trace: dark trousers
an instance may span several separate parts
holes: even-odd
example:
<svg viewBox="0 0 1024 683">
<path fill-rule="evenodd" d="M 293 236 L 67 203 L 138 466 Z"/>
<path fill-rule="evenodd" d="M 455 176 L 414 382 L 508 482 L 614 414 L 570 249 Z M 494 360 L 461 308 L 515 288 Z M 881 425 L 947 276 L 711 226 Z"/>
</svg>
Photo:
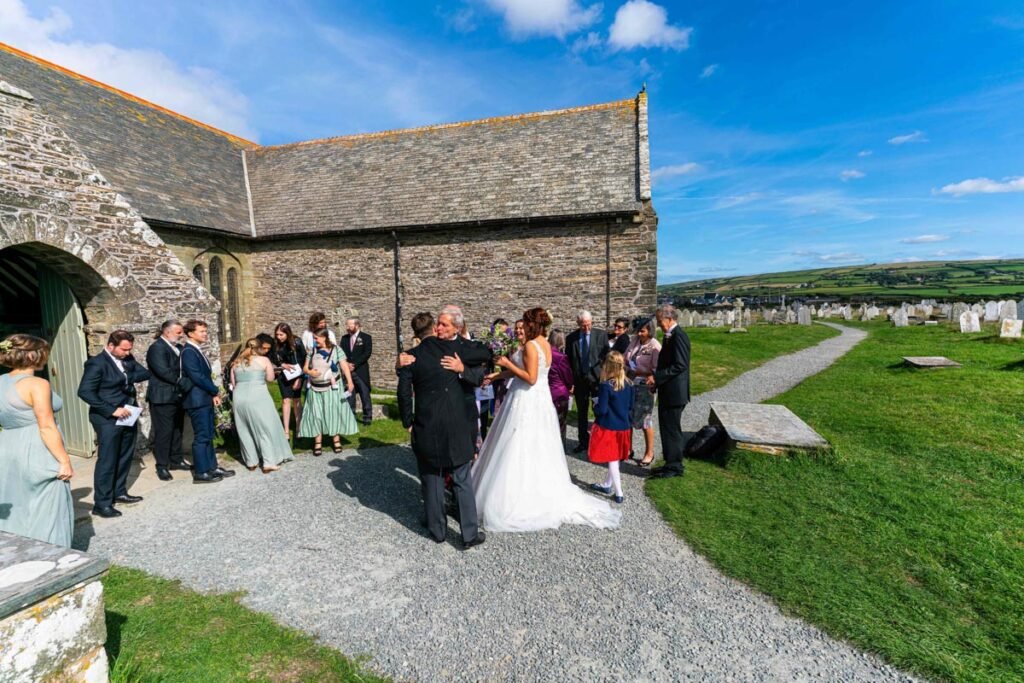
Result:
<svg viewBox="0 0 1024 683">
<path fill-rule="evenodd" d="M 165 468 L 172 464 L 182 464 L 182 437 L 185 411 L 180 404 L 150 404 L 150 413 L 152 420 L 152 447 L 157 466 Z"/>
<path fill-rule="evenodd" d="M 138 426 L 126 427 L 117 426 L 114 419 L 109 419 L 90 414 L 89 419 L 98 437 L 99 442 L 97 459 L 94 471 L 94 508 L 112 507 L 115 496 L 127 495 L 127 482 L 134 453 Z"/>
<path fill-rule="evenodd" d="M 568 399 L 559 399 L 553 401 L 558 419 L 560 432 L 563 448 L 565 444 L 566 426 L 569 403 Z"/>
<path fill-rule="evenodd" d="M 681 425 L 681 419 L 685 406 L 669 407 L 658 404 L 658 418 L 665 470 L 682 473 L 684 469 L 683 459 L 685 443 Z"/>
<path fill-rule="evenodd" d="M 356 409 L 356 395 L 358 394 L 362 407 L 364 422 L 372 421 L 371 387 L 368 382 L 358 375 L 353 372 L 352 377 L 354 385 L 354 390 L 347 399 L 354 414 Z"/>
<path fill-rule="evenodd" d="M 576 381 L 573 394 L 575 401 L 577 413 L 578 438 L 579 444 L 585 446 L 589 444 L 589 414 L 592 396 L 596 395 L 589 383 L 585 381 Z"/>
<path fill-rule="evenodd" d="M 447 470 L 435 467 L 418 460 L 419 473 L 422 485 L 428 530 L 434 539 L 440 541 L 446 537 L 447 523 L 444 507 L 445 499 L 445 472 L 451 473 L 453 489 L 459 512 L 461 533 L 463 542 L 473 541 L 478 535 L 478 520 L 471 474 L 472 462 Z"/>
<path fill-rule="evenodd" d="M 217 462 L 214 450 L 213 441 L 215 429 L 215 418 L 214 409 L 211 405 L 206 407 L 188 409 L 188 414 L 193 428 L 194 436 L 192 447 L 192 458 L 193 472 L 197 474 L 210 472 L 217 468 Z"/>
</svg>

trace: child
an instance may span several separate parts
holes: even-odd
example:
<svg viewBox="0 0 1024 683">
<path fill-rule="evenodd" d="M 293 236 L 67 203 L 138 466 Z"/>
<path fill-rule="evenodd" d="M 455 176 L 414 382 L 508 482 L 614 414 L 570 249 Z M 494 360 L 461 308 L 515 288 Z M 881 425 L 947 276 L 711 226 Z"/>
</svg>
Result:
<svg viewBox="0 0 1024 683">
<path fill-rule="evenodd" d="M 604 483 L 590 485 L 592 490 L 608 494 L 614 493 L 614 501 L 620 505 L 623 501 L 619 462 L 628 458 L 631 450 L 631 426 L 630 417 L 634 401 L 634 387 L 626 380 L 624 356 L 616 351 L 610 351 L 602 365 L 601 380 L 594 403 L 595 420 L 592 427 L 588 455 L 590 462 L 608 464 L 608 475 Z"/>
</svg>

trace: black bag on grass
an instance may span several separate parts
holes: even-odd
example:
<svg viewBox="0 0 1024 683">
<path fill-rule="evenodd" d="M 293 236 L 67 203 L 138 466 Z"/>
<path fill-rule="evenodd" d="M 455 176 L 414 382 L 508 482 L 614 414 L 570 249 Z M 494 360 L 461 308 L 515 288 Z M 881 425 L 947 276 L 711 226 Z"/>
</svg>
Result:
<svg viewBox="0 0 1024 683">
<path fill-rule="evenodd" d="M 727 437 L 725 429 L 719 425 L 707 425 L 699 430 L 687 443 L 685 447 L 685 457 L 704 460 L 714 459 L 716 455 L 726 445 Z"/>
</svg>

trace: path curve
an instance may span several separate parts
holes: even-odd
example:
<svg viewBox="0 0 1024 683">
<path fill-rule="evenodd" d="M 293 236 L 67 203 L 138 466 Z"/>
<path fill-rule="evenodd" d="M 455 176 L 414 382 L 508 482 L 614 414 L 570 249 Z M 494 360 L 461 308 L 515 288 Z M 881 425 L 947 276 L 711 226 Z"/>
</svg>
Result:
<svg viewBox="0 0 1024 683">
<path fill-rule="evenodd" d="M 401 680 L 540 680 L 563 681 L 634 680 L 909 680 L 903 673 L 797 619 L 785 616 L 769 599 L 719 572 L 675 536 L 643 494 L 637 469 L 627 466 L 624 526 L 612 532 L 573 527 L 536 534 L 490 534 L 485 545 L 468 552 L 457 550 L 453 526 L 449 544 L 436 545 L 423 536 L 419 523 L 421 509 L 413 456 L 406 447 L 388 447 L 313 458 L 306 455 L 272 476 L 246 472 L 215 486 L 172 485 L 153 492 L 144 506 L 129 510 L 118 520 L 95 520 L 95 529 L 80 526 L 79 543 L 115 562 L 181 580 L 193 589 L 248 592 L 243 602 L 307 632 L 350 655 L 368 654 L 370 666 Z M 691 425 L 696 426 L 699 406 L 712 398 L 762 400 L 830 364 L 864 335 L 845 328 L 841 336 L 771 362 L 694 401 Z M 571 458 L 570 469 L 581 482 L 594 482 L 603 475 L 600 467 Z"/>
</svg>

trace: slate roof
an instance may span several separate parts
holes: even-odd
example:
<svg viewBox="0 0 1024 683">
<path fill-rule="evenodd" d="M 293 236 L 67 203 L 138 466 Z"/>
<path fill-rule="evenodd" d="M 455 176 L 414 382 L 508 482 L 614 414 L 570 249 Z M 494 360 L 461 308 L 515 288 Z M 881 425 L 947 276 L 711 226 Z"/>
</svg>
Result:
<svg viewBox="0 0 1024 683">
<path fill-rule="evenodd" d="M 73 139 L 109 182 L 123 194 L 146 219 L 206 228 L 242 235 L 251 235 L 241 150 L 254 144 L 169 111 L 0 43 L 0 78 L 30 92 L 41 107 Z"/>
<path fill-rule="evenodd" d="M 0 43 L 0 78 L 29 92 L 81 147 L 88 157 L 148 220 L 204 228 L 260 239 L 305 234 L 632 213 L 641 210 L 641 196 L 649 199 L 649 166 L 646 137 L 646 95 L 611 103 L 460 123 L 263 147 L 169 111 Z M 252 223 L 246 183 L 247 175 L 251 193 Z"/>
</svg>

